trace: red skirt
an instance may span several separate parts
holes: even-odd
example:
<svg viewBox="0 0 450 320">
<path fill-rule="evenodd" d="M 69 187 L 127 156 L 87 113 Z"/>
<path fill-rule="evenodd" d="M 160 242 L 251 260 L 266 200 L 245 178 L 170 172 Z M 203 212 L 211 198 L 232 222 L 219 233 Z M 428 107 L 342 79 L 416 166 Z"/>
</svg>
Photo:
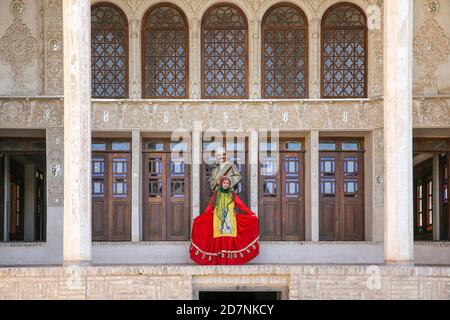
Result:
<svg viewBox="0 0 450 320">
<path fill-rule="evenodd" d="M 237 237 L 220 237 L 214 238 L 213 227 L 214 208 L 215 194 L 212 198 L 209 205 L 202 214 L 194 219 L 192 231 L 192 236 L 190 250 L 190 256 L 193 261 L 201 265 L 241 265 L 247 263 L 259 254 L 259 228 L 257 216 L 242 202 L 237 195 L 233 194 L 234 197 L 235 207 L 239 208 L 242 213 L 236 213 L 236 217 Z"/>
</svg>

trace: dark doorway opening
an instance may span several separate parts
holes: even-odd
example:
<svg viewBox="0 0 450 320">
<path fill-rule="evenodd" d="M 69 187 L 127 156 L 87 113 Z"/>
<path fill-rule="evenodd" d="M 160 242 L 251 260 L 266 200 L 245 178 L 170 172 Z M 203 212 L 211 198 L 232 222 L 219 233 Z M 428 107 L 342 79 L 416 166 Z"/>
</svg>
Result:
<svg viewBox="0 0 450 320">
<path fill-rule="evenodd" d="M 46 241 L 46 209 L 47 205 L 46 200 L 47 193 L 46 172 L 46 143 L 44 139 L 40 138 L 31 139 L 19 138 L 0 138 L 0 241 Z"/>
<path fill-rule="evenodd" d="M 199 291 L 199 300 L 281 300 L 281 295 L 282 297 L 281 291 Z"/>
</svg>

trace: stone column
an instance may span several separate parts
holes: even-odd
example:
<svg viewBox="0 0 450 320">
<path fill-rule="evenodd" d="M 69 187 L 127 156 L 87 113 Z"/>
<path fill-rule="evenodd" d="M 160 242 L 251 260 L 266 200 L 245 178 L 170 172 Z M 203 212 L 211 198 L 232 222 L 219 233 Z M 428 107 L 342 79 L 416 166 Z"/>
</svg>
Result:
<svg viewBox="0 0 450 320">
<path fill-rule="evenodd" d="M 258 214 L 258 173 L 259 161 L 258 157 L 259 151 L 259 135 L 258 130 L 254 129 L 249 132 L 249 144 L 250 148 L 249 152 L 249 156 L 250 188 L 250 202 L 251 210 L 257 214 Z"/>
<path fill-rule="evenodd" d="M 142 96 L 141 91 L 141 82 L 140 78 L 141 62 L 140 37 L 140 22 L 137 18 L 130 19 L 129 54 L 130 59 L 129 64 L 129 97 L 132 99 L 138 99 Z"/>
<path fill-rule="evenodd" d="M 190 45 L 189 60 L 189 78 L 190 76 L 189 85 L 190 94 L 189 92 L 189 98 L 194 99 L 201 99 L 201 50 L 201 19 L 195 18 L 189 21 L 189 27 L 191 31 L 189 41 Z"/>
<path fill-rule="evenodd" d="M 131 225 L 131 235 L 132 241 L 140 241 L 140 225 L 141 218 L 140 214 L 141 192 L 141 178 L 142 174 L 141 161 L 140 161 L 142 153 L 141 152 L 141 144 L 140 131 L 136 130 L 132 130 L 132 135 L 132 197 Z"/>
<path fill-rule="evenodd" d="M 309 215 L 307 212 L 305 224 L 307 226 L 306 231 L 306 240 L 319 241 L 319 165 L 319 131 L 315 130 L 312 130 L 309 135 L 306 141 L 306 168 L 310 168 L 306 173 L 306 182 L 309 187 L 305 195 L 306 203 L 306 207 L 309 208 Z"/>
<path fill-rule="evenodd" d="M 260 99 L 262 95 L 261 94 L 261 55 L 260 32 L 261 20 L 252 20 L 250 24 L 249 45 L 249 99 Z"/>
<path fill-rule="evenodd" d="M 200 175 L 201 177 L 200 171 L 202 160 L 202 126 L 200 121 L 194 121 L 194 130 L 192 134 L 192 189 L 192 220 L 197 217 L 200 213 Z"/>
<path fill-rule="evenodd" d="M 91 0 L 63 0 L 64 65 L 64 193 L 64 225 L 63 258 L 65 265 L 74 264 L 85 264 L 90 262 L 91 258 L 91 97 L 90 40 L 90 18 Z"/>
<path fill-rule="evenodd" d="M 413 197 L 412 132 L 412 70 L 413 62 L 412 58 L 413 44 L 412 40 L 413 32 L 413 1 L 390 0 L 384 2 L 385 31 L 384 36 L 384 91 L 385 95 L 384 102 L 385 186 L 385 234 L 384 238 L 385 254 L 385 262 L 389 264 L 412 264 L 414 259 L 413 226 Z"/>
<path fill-rule="evenodd" d="M 313 17 L 310 22 L 309 33 L 310 44 L 309 47 L 309 55 L 308 59 L 309 63 L 309 97 L 313 99 L 319 99 L 321 94 L 320 91 L 320 81 L 321 77 L 320 73 L 321 59 L 320 49 L 321 51 L 320 42 L 321 19 L 317 17 Z"/>
</svg>

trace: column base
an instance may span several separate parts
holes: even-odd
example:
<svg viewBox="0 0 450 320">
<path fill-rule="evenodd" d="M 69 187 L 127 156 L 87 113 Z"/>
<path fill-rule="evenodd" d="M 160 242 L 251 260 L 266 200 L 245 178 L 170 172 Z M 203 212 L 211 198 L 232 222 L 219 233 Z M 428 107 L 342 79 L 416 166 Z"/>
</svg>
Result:
<svg viewBox="0 0 450 320">
<path fill-rule="evenodd" d="M 390 266 L 411 266 L 411 267 L 415 266 L 415 264 L 414 260 L 385 260 L 384 263 L 385 265 Z"/>
<path fill-rule="evenodd" d="M 92 265 L 92 261 L 90 260 L 72 260 L 68 261 L 63 261 L 63 267 L 80 266 L 80 267 L 84 266 L 88 266 Z"/>
</svg>

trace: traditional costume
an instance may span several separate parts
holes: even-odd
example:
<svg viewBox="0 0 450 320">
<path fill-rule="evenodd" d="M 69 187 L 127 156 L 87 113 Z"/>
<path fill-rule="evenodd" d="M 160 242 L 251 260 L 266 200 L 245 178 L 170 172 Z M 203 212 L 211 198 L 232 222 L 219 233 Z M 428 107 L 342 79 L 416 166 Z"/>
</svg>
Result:
<svg viewBox="0 0 450 320">
<path fill-rule="evenodd" d="M 221 183 L 216 189 L 208 206 L 202 214 L 193 220 L 192 237 L 190 249 L 190 257 L 197 263 L 203 265 L 235 265 L 244 264 L 251 260 L 259 254 L 259 233 L 258 218 L 231 189 L 231 179 L 226 176 L 222 180 L 227 178 L 230 182 L 230 188 L 224 190 Z M 235 207 L 239 209 L 241 213 L 236 214 Z"/>
<path fill-rule="evenodd" d="M 225 163 L 215 164 L 211 172 L 211 176 L 209 181 L 212 192 L 218 191 L 219 185 L 216 184 L 219 179 L 225 176 L 229 178 L 230 184 L 230 190 L 235 191 L 236 186 L 239 182 L 241 180 L 241 176 L 237 167 L 234 163 L 227 161 L 223 162 Z"/>
</svg>

